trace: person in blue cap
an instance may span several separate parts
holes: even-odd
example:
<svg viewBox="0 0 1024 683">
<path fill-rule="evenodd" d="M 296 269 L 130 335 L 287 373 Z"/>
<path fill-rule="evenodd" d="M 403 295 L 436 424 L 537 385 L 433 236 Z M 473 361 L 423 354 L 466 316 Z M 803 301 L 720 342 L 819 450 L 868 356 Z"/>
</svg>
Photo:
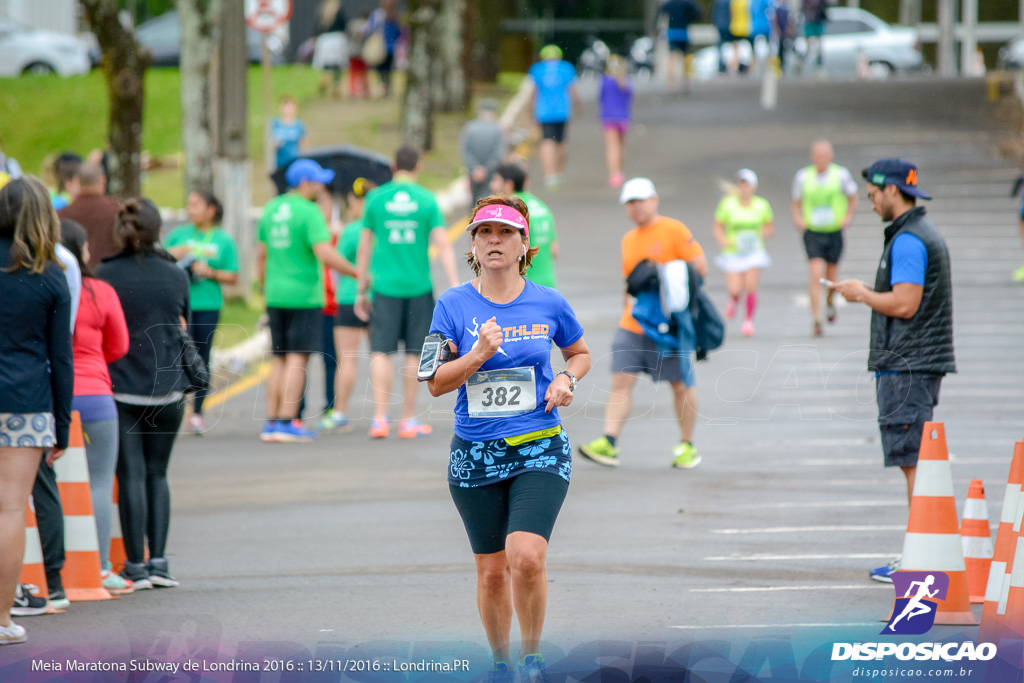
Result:
<svg viewBox="0 0 1024 683">
<path fill-rule="evenodd" d="M 888 225 L 885 229 L 883 250 L 873 288 L 857 280 L 846 280 L 829 286 L 848 301 L 865 303 L 872 309 L 868 368 L 876 376 L 876 396 L 885 467 L 901 467 L 906 479 L 908 502 L 912 497 L 917 463 L 924 423 L 931 420 L 938 399 L 941 381 L 945 374 L 956 372 L 953 338 L 953 302 L 948 250 L 944 238 L 927 218 L 925 208 L 916 205 L 917 199 L 932 199 L 918 188 L 918 168 L 913 164 L 900 159 L 882 159 L 863 171 L 873 209 Z M 870 579 L 889 583 L 901 564 L 898 558 L 886 566 L 871 570 Z"/>
<path fill-rule="evenodd" d="M 260 438 L 266 442 L 307 442 L 316 439 L 316 433 L 303 427 L 297 416 L 305 385 L 305 375 L 309 354 L 318 351 L 322 343 L 321 309 L 324 303 L 323 264 L 345 275 L 356 276 L 356 268 L 332 247 L 330 233 L 316 200 L 334 179 L 335 173 L 308 159 L 297 159 L 286 170 L 288 192 L 268 202 L 258 223 L 258 244 L 257 258 L 258 280 L 265 296 L 272 344 L 273 360 L 267 387 L 267 419 Z"/>
</svg>

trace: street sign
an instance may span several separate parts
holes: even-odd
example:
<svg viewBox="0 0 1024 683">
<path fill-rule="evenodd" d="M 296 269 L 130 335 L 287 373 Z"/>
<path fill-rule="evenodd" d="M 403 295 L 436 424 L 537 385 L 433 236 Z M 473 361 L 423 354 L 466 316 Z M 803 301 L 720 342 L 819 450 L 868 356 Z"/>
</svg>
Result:
<svg viewBox="0 0 1024 683">
<path fill-rule="evenodd" d="M 292 0 L 245 0 L 245 15 L 247 26 L 264 33 L 269 33 L 283 25 L 288 21 L 292 13 Z"/>
</svg>

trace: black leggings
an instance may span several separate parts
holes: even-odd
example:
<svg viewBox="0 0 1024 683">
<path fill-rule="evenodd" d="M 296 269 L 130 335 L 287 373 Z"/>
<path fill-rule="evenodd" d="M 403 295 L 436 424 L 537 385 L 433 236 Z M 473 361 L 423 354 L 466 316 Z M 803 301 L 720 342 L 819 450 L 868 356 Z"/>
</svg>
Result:
<svg viewBox="0 0 1024 683">
<path fill-rule="evenodd" d="M 556 474 L 544 472 L 526 472 L 497 483 L 471 488 L 449 485 L 451 495 L 463 520 L 474 554 L 490 554 L 499 552 L 505 549 L 506 536 L 515 531 L 531 532 L 549 540 L 557 517 L 568 490 L 569 483 Z"/>
<path fill-rule="evenodd" d="M 184 413 L 184 401 L 176 401 L 169 404 L 157 406 L 139 406 L 117 402 L 119 422 L 119 440 L 117 470 L 119 485 L 119 511 L 123 537 L 128 561 L 140 564 L 144 561 L 144 543 L 148 536 L 150 558 L 164 558 L 170 515 L 170 494 L 166 476 L 169 460 Z"/>
</svg>

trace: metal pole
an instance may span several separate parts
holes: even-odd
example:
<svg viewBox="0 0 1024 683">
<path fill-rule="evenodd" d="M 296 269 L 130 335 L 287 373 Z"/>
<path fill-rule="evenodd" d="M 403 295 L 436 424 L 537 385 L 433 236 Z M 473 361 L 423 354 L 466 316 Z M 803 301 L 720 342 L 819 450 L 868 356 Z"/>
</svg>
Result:
<svg viewBox="0 0 1024 683">
<path fill-rule="evenodd" d="M 916 27 L 921 23 L 921 0 L 901 0 L 900 8 L 899 21 L 900 25 Z"/>
<path fill-rule="evenodd" d="M 978 0 L 962 0 L 961 13 L 962 30 L 961 49 L 961 75 L 967 77 L 975 75 L 975 65 L 978 47 L 977 40 L 978 8 Z"/>
<path fill-rule="evenodd" d="M 955 77 L 956 67 L 954 55 L 955 47 L 954 27 L 955 17 L 955 0 L 938 0 L 937 16 L 939 33 L 939 38 L 937 48 L 938 73 L 940 77 Z"/>
<path fill-rule="evenodd" d="M 276 169 L 276 156 L 272 132 L 272 120 L 274 112 L 272 78 L 272 59 L 268 40 L 270 35 L 263 32 L 261 42 L 261 66 L 263 86 L 263 104 L 265 116 L 264 144 L 265 150 L 265 171 L 269 175 Z"/>
</svg>

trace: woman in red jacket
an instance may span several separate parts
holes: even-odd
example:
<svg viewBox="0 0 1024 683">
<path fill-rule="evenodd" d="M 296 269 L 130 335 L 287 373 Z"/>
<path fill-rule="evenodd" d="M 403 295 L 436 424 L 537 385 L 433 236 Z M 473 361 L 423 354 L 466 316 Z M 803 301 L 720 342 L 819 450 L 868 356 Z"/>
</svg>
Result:
<svg viewBox="0 0 1024 683">
<path fill-rule="evenodd" d="M 133 583 L 112 571 L 109 555 L 113 508 L 112 495 L 118 451 L 118 418 L 107 364 L 119 359 L 128 352 L 129 336 L 122 308 L 116 292 L 110 285 L 94 277 L 88 265 L 89 251 L 86 231 L 76 222 L 64 218 L 61 222 L 62 243 L 76 258 L 82 271 L 82 296 L 72 338 L 75 371 L 73 409 L 80 412 L 85 439 L 91 494 L 99 544 L 103 586 L 112 594 L 125 594 L 134 591 Z"/>
</svg>

